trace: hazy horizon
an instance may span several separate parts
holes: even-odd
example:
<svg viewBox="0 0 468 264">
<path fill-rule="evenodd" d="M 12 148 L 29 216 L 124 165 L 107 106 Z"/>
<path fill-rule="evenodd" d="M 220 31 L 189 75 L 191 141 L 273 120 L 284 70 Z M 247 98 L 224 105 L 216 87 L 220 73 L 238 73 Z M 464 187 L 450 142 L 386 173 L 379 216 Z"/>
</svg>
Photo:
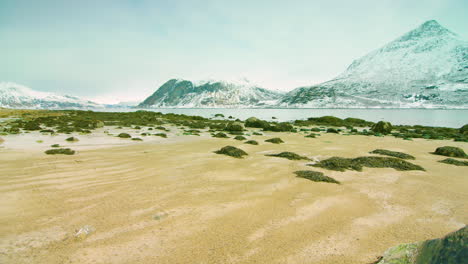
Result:
<svg viewBox="0 0 468 264">
<path fill-rule="evenodd" d="M 301 86 L 311 85 L 326 81 L 340 74 L 354 60 L 376 49 L 429 20 L 435 19 L 443 26 L 467 39 L 468 33 L 468 2 L 455 0 L 407 1 L 355 1 L 351 3 L 342 1 L 295 1 L 291 3 L 276 1 L 238 1 L 234 3 L 222 3 L 214 1 L 100 1 L 96 4 L 92 1 L 7 1 L 0 2 L 0 47 L 3 52 L 0 62 L 0 81 L 8 81 L 27 86 L 35 90 L 74 95 L 105 103 L 143 100 L 169 79 L 180 78 L 189 80 L 246 78 L 264 88 L 288 91 Z"/>
</svg>

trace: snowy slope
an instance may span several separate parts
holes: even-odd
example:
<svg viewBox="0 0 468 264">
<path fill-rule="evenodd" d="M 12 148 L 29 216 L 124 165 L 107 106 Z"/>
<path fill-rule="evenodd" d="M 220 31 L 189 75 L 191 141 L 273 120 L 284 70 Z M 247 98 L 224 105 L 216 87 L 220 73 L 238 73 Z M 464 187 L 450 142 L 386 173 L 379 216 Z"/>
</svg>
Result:
<svg viewBox="0 0 468 264">
<path fill-rule="evenodd" d="M 202 107 L 209 108 L 222 108 L 245 107 L 262 107 L 274 105 L 281 98 L 282 94 L 278 92 L 260 88 L 246 80 L 236 81 L 200 81 L 195 83 L 190 81 L 179 79 L 171 79 L 160 87 L 156 92 L 140 104 L 139 107 L 169 107 L 192 108 Z"/>
<path fill-rule="evenodd" d="M 0 82 L 0 107 L 13 108 L 50 109 L 57 109 L 70 108 L 74 109 L 87 108 L 102 108 L 102 106 L 96 103 L 75 97 L 65 95 L 63 96 L 52 93 L 35 91 L 25 86 L 9 82 Z"/>
<path fill-rule="evenodd" d="M 381 48 L 368 54 L 352 63 L 347 70 L 333 80 L 315 86 L 298 88 L 287 94 L 281 101 L 280 106 L 299 107 L 430 107 L 468 108 L 468 42 L 461 40 L 459 36 L 443 27 L 435 21 L 431 20 Z"/>
</svg>

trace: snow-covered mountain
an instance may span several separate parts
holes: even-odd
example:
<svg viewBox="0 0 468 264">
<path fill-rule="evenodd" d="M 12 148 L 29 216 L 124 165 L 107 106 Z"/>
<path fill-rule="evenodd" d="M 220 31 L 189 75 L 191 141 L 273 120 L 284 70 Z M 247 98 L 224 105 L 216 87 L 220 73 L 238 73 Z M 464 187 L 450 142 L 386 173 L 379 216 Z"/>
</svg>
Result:
<svg viewBox="0 0 468 264">
<path fill-rule="evenodd" d="M 45 109 L 75 109 L 102 108 L 103 106 L 96 103 L 75 97 L 66 95 L 63 96 L 52 93 L 46 92 L 35 91 L 25 86 L 9 82 L 0 82 L 0 107 L 10 108 Z"/>
<path fill-rule="evenodd" d="M 345 72 L 334 79 L 321 84 L 308 87 L 300 87 L 286 94 L 281 100 L 279 105 L 285 107 L 389 107 L 406 108 L 415 107 L 434 108 L 468 108 L 468 42 L 463 40 L 456 34 L 443 27 L 436 20 L 431 20 L 381 48 L 366 55 L 354 61 Z"/>
<path fill-rule="evenodd" d="M 261 88 L 245 80 L 233 82 L 223 81 L 202 81 L 195 83 L 187 80 L 177 79 L 171 79 L 164 84 L 154 93 L 138 105 L 144 108 L 152 107 L 156 108 L 159 107 L 202 108 L 223 108 L 246 107 L 265 107 L 277 104 L 278 100 L 282 97 L 282 93 Z"/>
</svg>

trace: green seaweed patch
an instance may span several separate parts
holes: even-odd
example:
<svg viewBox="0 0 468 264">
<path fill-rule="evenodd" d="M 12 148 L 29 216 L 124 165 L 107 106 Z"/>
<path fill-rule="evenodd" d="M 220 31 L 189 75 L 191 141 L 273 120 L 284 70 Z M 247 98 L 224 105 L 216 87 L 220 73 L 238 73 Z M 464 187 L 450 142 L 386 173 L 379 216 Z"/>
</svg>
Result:
<svg viewBox="0 0 468 264">
<path fill-rule="evenodd" d="M 51 129 L 44 129 L 39 132 L 41 133 L 51 133 L 51 134 L 55 133 L 55 131 Z"/>
<path fill-rule="evenodd" d="M 259 145 L 259 143 L 257 141 L 253 140 L 249 140 L 244 143 L 246 144 L 255 145 Z"/>
<path fill-rule="evenodd" d="M 232 122 L 227 125 L 224 130 L 231 132 L 240 132 L 244 131 L 244 127 L 242 123 L 240 122 Z"/>
<path fill-rule="evenodd" d="M 263 134 L 259 132 L 254 132 L 251 134 L 255 135 L 262 136 Z"/>
<path fill-rule="evenodd" d="M 121 133 L 116 137 L 123 138 L 131 138 L 131 135 L 127 133 Z"/>
<path fill-rule="evenodd" d="M 57 149 L 50 149 L 45 151 L 45 154 L 50 155 L 62 154 L 65 155 L 71 155 L 75 154 L 75 151 L 70 149 L 71 148 L 61 148 Z"/>
<path fill-rule="evenodd" d="M 243 158 L 243 156 L 248 155 L 246 152 L 241 149 L 231 146 L 226 146 L 217 151 L 214 152 L 217 154 L 221 154 L 230 156 L 236 158 Z"/>
<path fill-rule="evenodd" d="M 79 139 L 75 137 L 70 137 L 66 139 L 66 141 L 71 142 L 75 142 L 79 141 Z"/>
<path fill-rule="evenodd" d="M 463 149 L 456 147 L 449 146 L 446 146 L 442 147 L 438 147 L 433 154 L 451 157 L 467 158 L 468 157 L 464 151 Z"/>
<path fill-rule="evenodd" d="M 402 171 L 417 170 L 425 171 L 425 169 L 420 166 L 406 161 L 398 158 L 390 157 L 378 157 L 370 156 L 368 157 L 348 158 L 336 157 L 332 157 L 328 159 L 323 160 L 315 164 L 309 164 L 309 166 L 325 168 L 330 170 L 341 171 L 349 170 L 362 171 L 362 167 L 377 168 L 392 168 L 396 170 Z"/>
<path fill-rule="evenodd" d="M 322 172 L 307 170 L 303 170 L 301 171 L 295 171 L 296 176 L 302 178 L 310 180 L 316 182 L 324 182 L 340 184 L 340 182 L 328 176 L 325 176 Z"/>
<path fill-rule="evenodd" d="M 229 138 L 225 133 L 219 132 L 220 133 L 213 134 L 212 137 L 221 138 Z"/>
<path fill-rule="evenodd" d="M 233 138 L 236 140 L 242 141 L 248 139 L 244 137 L 245 136 L 239 135 Z"/>
<path fill-rule="evenodd" d="M 167 138 L 167 134 L 163 133 L 158 133 L 154 134 L 154 136 L 158 136 L 163 138 Z"/>
<path fill-rule="evenodd" d="M 144 141 L 140 138 L 132 138 L 133 141 Z"/>
<path fill-rule="evenodd" d="M 277 144 L 284 143 L 284 141 L 280 138 L 273 138 L 265 140 L 265 142 L 274 143 L 272 144 Z"/>
<path fill-rule="evenodd" d="M 378 154 L 383 155 L 390 156 L 403 159 L 415 160 L 415 157 L 411 155 L 401 152 L 393 151 L 382 149 L 377 149 L 370 152 L 368 153 L 374 154 Z"/>
<path fill-rule="evenodd" d="M 316 138 L 317 135 L 315 133 L 311 133 L 305 136 L 307 138 Z"/>
<path fill-rule="evenodd" d="M 390 122 L 380 121 L 379 122 L 375 124 L 371 127 L 371 131 L 372 131 L 375 133 L 387 134 L 391 133 L 392 129 L 393 128 L 391 123 Z"/>
<path fill-rule="evenodd" d="M 58 144 L 54 144 L 49 147 L 57 148 L 61 146 Z"/>
<path fill-rule="evenodd" d="M 468 161 L 460 161 L 452 158 L 449 158 L 445 159 L 440 161 L 438 161 L 442 163 L 449 164 L 457 166 L 468 166 Z"/>
<path fill-rule="evenodd" d="M 274 154 L 266 154 L 265 156 L 277 157 L 284 158 L 291 160 L 311 160 L 308 157 L 302 156 L 292 152 L 280 152 L 282 153 Z"/>
<path fill-rule="evenodd" d="M 333 128 L 328 128 L 326 131 L 326 133 L 334 133 L 338 134 L 339 132 L 337 129 Z"/>
</svg>

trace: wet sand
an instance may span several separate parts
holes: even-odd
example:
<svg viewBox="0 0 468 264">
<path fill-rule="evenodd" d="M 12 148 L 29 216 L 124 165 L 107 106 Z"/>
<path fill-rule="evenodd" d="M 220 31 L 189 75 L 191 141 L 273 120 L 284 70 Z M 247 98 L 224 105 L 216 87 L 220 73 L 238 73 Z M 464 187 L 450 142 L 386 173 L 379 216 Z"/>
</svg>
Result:
<svg viewBox="0 0 468 264">
<path fill-rule="evenodd" d="M 28 149 L 7 147 L 10 136 L 6 136 L 0 154 L 0 263 L 312 263 L 369 263 L 391 246 L 442 236 L 468 223 L 468 168 L 439 163 L 444 157 L 430 154 L 436 147 L 448 145 L 468 149 L 468 143 L 448 141 L 419 139 L 411 141 L 387 137 L 350 136 L 326 134 L 314 139 L 295 133 L 268 133 L 263 136 L 251 136 L 247 138 L 259 141 L 258 146 L 244 144 L 235 140 L 180 135 L 178 140 L 165 139 L 118 146 L 112 145 L 82 148 L 73 156 L 46 156 L 40 148 Z M 268 157 L 263 154 L 291 151 L 313 158 L 322 159 L 332 156 L 352 157 L 363 156 L 377 148 L 406 152 L 416 157 L 414 163 L 423 166 L 427 171 L 397 171 L 393 169 L 376 169 L 364 168 L 363 172 L 350 171 L 339 172 L 305 166 L 307 162 Z M 315 169 L 340 181 L 341 185 L 313 182 L 295 177 L 294 170 Z M 250 154 L 243 160 L 212 153 L 225 145 L 238 146 Z M 85 225 L 93 226 L 94 232 L 85 237 L 77 238 L 74 233 Z M 270 137 L 280 137 L 287 143 L 278 145 L 262 142 Z"/>
</svg>

